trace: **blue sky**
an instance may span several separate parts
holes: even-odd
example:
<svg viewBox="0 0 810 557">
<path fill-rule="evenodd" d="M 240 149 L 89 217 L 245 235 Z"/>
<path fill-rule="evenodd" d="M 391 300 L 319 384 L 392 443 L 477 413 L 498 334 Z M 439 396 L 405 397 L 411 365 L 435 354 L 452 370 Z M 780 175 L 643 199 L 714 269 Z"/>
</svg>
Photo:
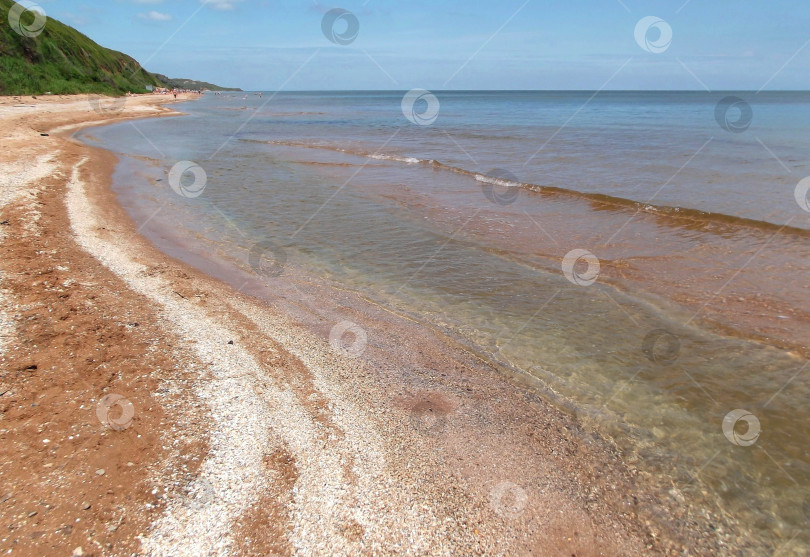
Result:
<svg viewBox="0 0 810 557">
<path fill-rule="evenodd" d="M 280 0 L 38 0 L 47 14 L 71 25 L 103 45 L 132 55 L 150 71 L 255 90 L 384 89 L 641 89 L 810 89 L 810 1 L 689 0 L 661 1 L 607 0 L 511 0 L 489 1 L 433 0 L 429 1 L 347 0 L 337 4 Z M 361 28 L 355 41 L 344 46 L 331 43 L 320 30 L 324 13 L 337 6 L 354 13 Z M 634 33 L 637 22 L 647 16 L 658 16 L 672 31 L 672 39 L 663 52 L 648 52 L 637 43 Z M 659 26 L 645 35 L 656 44 Z"/>
</svg>

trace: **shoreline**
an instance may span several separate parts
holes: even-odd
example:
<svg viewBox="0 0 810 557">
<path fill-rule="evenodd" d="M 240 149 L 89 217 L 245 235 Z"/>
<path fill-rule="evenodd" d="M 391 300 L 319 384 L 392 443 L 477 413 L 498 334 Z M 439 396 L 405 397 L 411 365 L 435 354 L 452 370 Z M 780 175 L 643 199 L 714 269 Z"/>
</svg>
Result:
<svg viewBox="0 0 810 557">
<path fill-rule="evenodd" d="M 3 482 L 7 489 L 0 511 L 10 528 L 2 549 L 27 554 L 81 550 L 84 555 L 127 554 L 138 551 L 137 535 L 164 511 L 166 490 L 184 485 L 196 476 L 199 458 L 207 451 L 206 417 L 203 407 L 181 387 L 192 379 L 194 361 L 175 336 L 162 334 L 154 312 L 142 310 L 140 298 L 120 289 L 118 279 L 74 244 L 63 202 L 66 181 L 83 148 L 50 134 L 55 124 L 80 125 L 109 119 L 92 110 L 85 97 L 48 98 L 17 116 L 15 107 L 0 105 L 10 148 L 0 157 L 5 180 L 3 184 L 4 245 L 2 312 L 9 326 L 3 330 L 7 348 L 3 355 L 2 398 Z M 167 112 L 155 102 L 142 101 L 134 112 L 157 115 Z M 116 163 L 111 154 L 94 162 L 101 176 Z M 200 427 L 180 431 L 168 416 Z M 120 405 L 104 404 L 107 395 L 124 397 Z M 163 437 L 178 439 L 174 446 L 163 446 Z"/>
<path fill-rule="evenodd" d="M 664 531 L 667 504 L 648 492 L 642 479 L 602 440 L 530 392 L 516 386 L 433 331 L 380 311 L 360 324 L 370 331 L 368 347 L 374 366 L 334 352 L 327 341 L 332 326 L 341 318 L 361 320 L 370 317 L 350 304 L 346 308 L 325 299 L 319 336 L 310 334 L 300 322 L 158 251 L 141 235 L 110 188 L 115 154 L 71 141 L 62 128 L 59 169 L 51 187 L 3 209 L 3 215 L 43 200 L 53 213 L 40 220 L 39 240 L 48 242 L 47 232 L 63 227 L 65 248 L 53 257 L 62 262 L 84 257 L 90 270 L 106 275 L 117 290 L 108 302 L 123 313 L 139 312 L 138 333 L 168 342 L 162 355 L 187 364 L 169 374 L 151 374 L 155 384 L 186 381 L 163 400 L 144 399 L 136 408 L 163 404 L 181 437 L 186 437 L 198 460 L 183 480 L 170 481 L 176 465 L 167 454 L 148 455 L 149 464 L 164 463 L 164 494 L 158 511 L 141 514 L 132 507 L 129 532 L 116 529 L 109 538 L 123 545 L 101 550 L 122 553 L 138 547 L 136 536 L 141 535 L 147 554 L 194 554 L 200 551 L 291 554 L 297 552 L 442 554 L 455 552 L 527 554 L 533 551 L 596 554 L 678 553 L 682 549 L 732 553 L 733 549 L 694 516 L 694 530 Z M 170 429 L 146 412 L 135 412 L 136 429 L 162 439 Z M 69 541 L 88 549 L 75 527 Z M 200 409 L 191 417 L 175 410 L 183 406 Z M 61 126 L 89 127 L 101 123 L 75 121 Z M 109 315 L 96 315 L 85 327 L 109 320 Z M 129 494 L 141 494 L 136 481 Z M 93 294 L 91 288 L 71 299 Z M 26 250 L 21 241 L 11 249 Z M 385 330 L 384 340 L 372 333 Z M 129 355 L 135 361 L 144 350 Z"/>
</svg>

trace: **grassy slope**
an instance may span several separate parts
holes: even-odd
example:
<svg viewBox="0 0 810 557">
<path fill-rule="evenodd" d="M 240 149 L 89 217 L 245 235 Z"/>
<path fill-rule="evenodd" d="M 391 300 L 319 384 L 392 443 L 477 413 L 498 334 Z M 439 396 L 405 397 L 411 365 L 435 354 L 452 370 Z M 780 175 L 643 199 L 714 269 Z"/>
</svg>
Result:
<svg viewBox="0 0 810 557">
<path fill-rule="evenodd" d="M 12 29 L 8 22 L 8 11 L 14 3 L 10 0 L 0 0 L 0 95 L 41 94 L 49 91 L 55 94 L 99 93 L 119 95 L 127 92 L 144 93 L 146 85 L 161 86 L 156 77 L 143 69 L 137 61 L 127 55 L 100 46 L 84 35 L 54 19 L 49 18 L 41 34 L 34 38 L 23 37 Z M 24 14 L 23 23 L 33 22 L 32 14 Z"/>
</svg>

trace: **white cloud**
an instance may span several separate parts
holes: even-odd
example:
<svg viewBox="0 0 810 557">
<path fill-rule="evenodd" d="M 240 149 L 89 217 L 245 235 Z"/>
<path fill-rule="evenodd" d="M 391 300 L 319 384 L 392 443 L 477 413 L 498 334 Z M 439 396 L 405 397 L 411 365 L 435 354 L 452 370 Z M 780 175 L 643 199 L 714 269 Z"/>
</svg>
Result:
<svg viewBox="0 0 810 557">
<path fill-rule="evenodd" d="M 201 0 L 202 3 L 211 7 L 216 10 L 223 11 L 230 11 L 235 9 L 235 4 L 242 0 Z"/>
<path fill-rule="evenodd" d="M 155 11 L 151 11 L 147 13 L 142 13 L 138 14 L 138 18 L 149 20 L 151 21 L 164 22 L 170 21 L 174 18 L 169 14 L 163 13 Z"/>
</svg>

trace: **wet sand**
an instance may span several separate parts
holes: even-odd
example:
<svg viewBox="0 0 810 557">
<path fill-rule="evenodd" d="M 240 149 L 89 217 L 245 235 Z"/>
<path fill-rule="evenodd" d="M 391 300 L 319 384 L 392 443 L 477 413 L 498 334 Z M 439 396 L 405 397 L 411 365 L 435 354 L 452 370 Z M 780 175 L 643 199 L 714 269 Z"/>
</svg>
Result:
<svg viewBox="0 0 810 557">
<path fill-rule="evenodd" d="M 0 549 L 22 554 L 67 553 L 80 546 L 85 554 L 219 555 L 372 554 L 636 555 L 641 554 L 732 554 L 747 546 L 744 534 L 708 511 L 680 503 L 677 494 L 657 494 L 608 441 L 587 430 L 518 381 L 512 380 L 441 333 L 339 289 L 304 288 L 300 310 L 270 306 L 159 252 L 142 237 L 109 188 L 115 155 L 71 141 L 70 134 L 81 127 L 115 119 L 170 115 L 165 97 L 128 98 L 120 114 L 94 110 L 85 98 L 3 99 L 0 109 L 4 132 L 2 207 L 3 236 L 1 321 L 3 350 L 0 398 L 2 449 L 0 516 L 10 527 L 0 538 Z M 330 345 L 329 335 L 345 320 L 358 325 L 367 335 L 362 356 Z M 289 287 L 282 278 L 254 278 L 247 292 Z M 111 406 L 105 395 L 120 395 L 130 402 Z"/>
</svg>

